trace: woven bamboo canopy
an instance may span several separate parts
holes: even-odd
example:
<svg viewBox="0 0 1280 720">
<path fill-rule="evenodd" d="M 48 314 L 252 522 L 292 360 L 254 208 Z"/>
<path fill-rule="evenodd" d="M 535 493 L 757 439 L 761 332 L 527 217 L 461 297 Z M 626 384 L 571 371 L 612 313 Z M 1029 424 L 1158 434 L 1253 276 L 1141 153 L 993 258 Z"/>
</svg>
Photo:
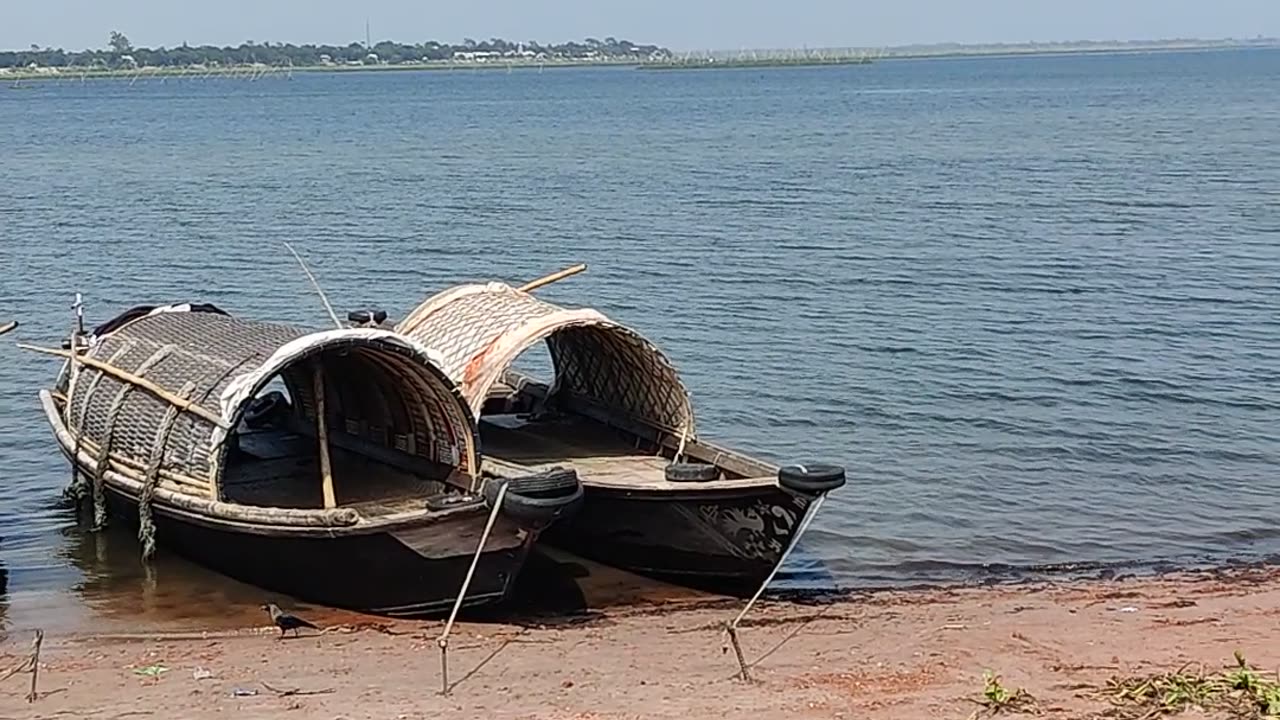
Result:
<svg viewBox="0 0 1280 720">
<path fill-rule="evenodd" d="M 689 395 L 675 368 L 658 348 L 634 331 L 591 309 L 565 309 L 502 283 L 459 285 L 427 299 L 396 326 L 396 331 L 442 355 L 442 368 L 459 386 L 477 417 L 490 391 L 520 355 L 539 341 L 546 341 L 555 371 L 554 392 L 589 401 L 607 410 L 665 432 L 694 437 L 694 417 Z"/>
<path fill-rule="evenodd" d="M 275 377 L 282 381 L 298 417 L 317 421 L 317 397 L 329 427 L 364 441 L 417 456 L 473 477 L 479 470 L 475 422 L 468 407 L 438 366 L 441 357 L 411 339 L 378 329 L 343 329 L 313 332 L 285 325 L 247 321 L 216 312 L 193 312 L 186 306 L 123 315 L 124 320 L 105 325 L 64 369 L 57 388 L 65 397 L 65 424 L 78 445 L 100 460 L 149 472 L 164 490 L 210 501 L 225 500 L 220 483 L 232 435 L 254 399 Z"/>
</svg>

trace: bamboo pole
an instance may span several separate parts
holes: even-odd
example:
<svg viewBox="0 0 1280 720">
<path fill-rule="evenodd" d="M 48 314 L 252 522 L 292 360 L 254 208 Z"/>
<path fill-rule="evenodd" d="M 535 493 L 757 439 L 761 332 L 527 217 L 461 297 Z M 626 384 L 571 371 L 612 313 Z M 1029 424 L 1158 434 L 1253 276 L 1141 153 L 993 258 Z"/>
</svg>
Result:
<svg viewBox="0 0 1280 720">
<path fill-rule="evenodd" d="M 580 273 L 587 269 L 587 264 L 579 264 L 548 275 L 525 284 L 518 288 L 521 292 L 530 292 L 541 287 Z"/>
<path fill-rule="evenodd" d="M 313 383 L 315 399 L 317 428 L 324 508 L 331 509 L 336 507 L 336 501 L 333 484 L 332 468 L 329 452 L 329 445 L 325 403 L 325 388 L 322 364 L 317 360 L 313 375 L 314 379 Z"/>
<path fill-rule="evenodd" d="M 224 429 L 229 428 L 222 418 L 191 400 L 184 399 L 149 380 L 87 355 L 77 355 L 74 360 L 113 376 L 117 379 L 148 391 L 178 408 L 202 418 Z M 66 358 L 73 358 L 72 352 L 59 349 L 47 348 L 24 344 L 17 344 L 20 349 Z"/>
<path fill-rule="evenodd" d="M 462 604 L 490 534 L 492 531 L 498 515 L 502 508 L 510 483 L 505 481 L 500 487 L 471 563 L 455 601 L 449 617 L 437 642 L 441 652 L 441 664 L 442 694 L 447 696 L 450 692 L 450 686 L 448 676 L 448 642 L 450 633 Z"/>
</svg>

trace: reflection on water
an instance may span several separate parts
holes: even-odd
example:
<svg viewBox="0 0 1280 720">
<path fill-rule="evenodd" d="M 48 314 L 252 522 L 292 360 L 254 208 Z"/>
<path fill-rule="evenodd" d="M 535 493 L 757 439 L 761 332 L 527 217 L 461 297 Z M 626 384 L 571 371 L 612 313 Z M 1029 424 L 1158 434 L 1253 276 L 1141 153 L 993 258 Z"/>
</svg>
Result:
<svg viewBox="0 0 1280 720">
<path fill-rule="evenodd" d="M 204 569 L 160 549 L 151 563 L 143 564 L 135 532 L 117 517 L 101 530 L 91 531 L 91 511 L 87 503 L 80 511 L 66 510 L 70 523 L 62 531 L 62 541 L 56 550 L 57 557 L 79 572 L 79 578 L 62 594 L 40 597 L 38 603 L 17 602 L 10 623 L 13 627 L 83 628 L 85 619 L 93 618 L 89 627 L 98 632 L 121 632 L 142 629 L 223 629 L 261 623 L 262 618 L 251 612 L 268 597 L 266 592 Z"/>
<path fill-rule="evenodd" d="M 63 592 L 20 593 L 12 599 L 5 591 L 7 573 L 0 567 L 0 627 L 12 630 L 40 629 L 94 634 L 157 631 L 233 630 L 265 625 L 265 617 L 258 608 L 263 602 L 275 602 L 298 611 L 325 625 L 352 621 L 356 614 L 283 597 L 205 569 L 165 551 L 162 542 L 150 565 L 141 561 L 139 544 L 133 530 L 117 517 L 104 529 L 91 531 L 92 511 L 87 502 L 80 510 L 65 510 L 69 524 L 62 530 L 55 557 L 77 570 L 80 577 Z M 532 553 L 506 606 L 478 609 L 469 614 L 478 619 L 509 620 L 552 614 L 578 614 L 629 605 L 713 597 L 702 593 L 656 582 L 549 548 L 542 548 Z"/>
</svg>

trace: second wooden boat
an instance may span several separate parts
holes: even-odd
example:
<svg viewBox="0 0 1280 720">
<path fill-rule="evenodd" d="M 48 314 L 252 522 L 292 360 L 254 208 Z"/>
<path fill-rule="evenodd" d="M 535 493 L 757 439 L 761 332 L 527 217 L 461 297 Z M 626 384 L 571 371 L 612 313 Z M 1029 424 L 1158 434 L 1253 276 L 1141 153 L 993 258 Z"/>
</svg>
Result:
<svg viewBox="0 0 1280 720">
<path fill-rule="evenodd" d="M 757 588 L 777 566 L 816 500 L 845 483 L 844 468 L 816 463 L 782 467 L 697 437 L 691 397 L 670 361 L 640 334 L 591 309 L 568 309 L 540 300 L 524 290 L 500 283 L 460 285 L 429 298 L 396 325 L 397 332 L 441 354 L 443 367 L 477 416 L 486 472 L 508 478 L 557 466 L 573 467 L 584 485 L 586 497 L 582 511 L 549 531 L 548 539 L 574 553 L 657 578 L 722 592 L 747 593 Z M 555 376 L 540 382 L 512 370 L 518 356 L 543 341 L 549 352 Z"/>
</svg>

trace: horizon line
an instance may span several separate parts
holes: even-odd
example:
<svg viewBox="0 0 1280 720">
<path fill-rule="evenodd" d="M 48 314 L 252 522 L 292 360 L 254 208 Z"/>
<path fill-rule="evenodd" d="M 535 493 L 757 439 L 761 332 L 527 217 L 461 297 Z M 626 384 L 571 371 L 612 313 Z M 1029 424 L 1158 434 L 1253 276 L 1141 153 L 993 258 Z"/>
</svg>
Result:
<svg viewBox="0 0 1280 720">
<path fill-rule="evenodd" d="M 1171 37 L 1152 39 L 1087 38 L 1067 40 L 988 41 L 980 42 L 946 41 L 867 45 L 830 45 L 766 46 L 704 47 L 675 49 L 654 41 L 632 41 L 624 37 L 610 36 L 619 42 L 628 42 L 638 46 L 651 45 L 672 52 L 723 52 L 838 49 L 897 50 L 939 48 L 1002 48 L 1086 45 L 1155 45 L 1181 43 L 1216 44 L 1280 44 L 1280 37 L 1257 35 L 1250 37 Z M 174 45 L 139 45 L 133 49 L 152 50 L 162 49 L 169 50 L 185 47 L 237 48 L 246 46 L 347 47 L 353 44 L 370 47 L 385 43 L 407 46 L 414 46 L 434 43 L 449 47 L 465 46 L 465 40 L 454 42 L 431 39 L 413 42 L 385 38 L 371 45 L 353 39 L 345 43 L 323 42 L 243 41 L 238 44 L 223 44 L 207 43 L 191 45 L 185 41 Z M 61 47 L 46 46 L 38 49 L 0 49 L 0 53 L 29 53 L 59 51 L 70 53 L 109 52 L 109 47 L 87 48 L 71 50 Z M 510 43 L 533 43 L 550 46 L 580 43 L 599 38 L 591 36 L 580 39 L 559 41 L 517 40 L 495 37 L 474 41 L 477 45 L 495 40 Z"/>
</svg>

